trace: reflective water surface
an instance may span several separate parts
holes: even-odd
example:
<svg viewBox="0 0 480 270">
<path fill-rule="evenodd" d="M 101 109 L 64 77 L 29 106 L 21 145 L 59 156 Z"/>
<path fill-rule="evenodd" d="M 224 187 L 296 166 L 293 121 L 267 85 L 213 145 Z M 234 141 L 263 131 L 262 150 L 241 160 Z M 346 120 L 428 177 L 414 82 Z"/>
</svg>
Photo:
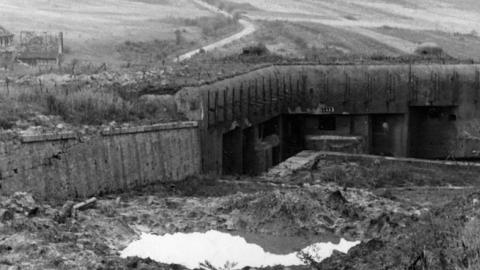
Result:
<svg viewBox="0 0 480 270">
<path fill-rule="evenodd" d="M 227 263 L 235 263 L 235 270 L 247 266 L 255 267 L 279 265 L 301 265 L 305 263 L 297 256 L 298 252 L 294 252 L 283 254 L 277 254 L 266 251 L 262 246 L 247 242 L 243 237 L 212 230 L 205 233 L 182 233 L 168 234 L 161 236 L 149 234 L 142 234 L 140 239 L 131 243 L 121 254 L 122 257 L 135 256 L 146 258 L 148 257 L 159 262 L 180 264 L 192 269 L 198 267 L 200 263 L 207 261 L 216 267 L 221 267 Z M 352 247 L 360 243 L 359 241 L 352 242 L 342 239 L 336 243 L 328 242 L 324 242 L 316 243 L 305 247 L 301 250 L 310 255 L 318 261 L 320 261 L 330 256 L 334 249 L 345 253 Z M 293 240 L 285 238 L 288 242 Z M 277 245 L 280 240 L 276 239 Z M 251 234 L 249 238 L 253 238 Z"/>
</svg>

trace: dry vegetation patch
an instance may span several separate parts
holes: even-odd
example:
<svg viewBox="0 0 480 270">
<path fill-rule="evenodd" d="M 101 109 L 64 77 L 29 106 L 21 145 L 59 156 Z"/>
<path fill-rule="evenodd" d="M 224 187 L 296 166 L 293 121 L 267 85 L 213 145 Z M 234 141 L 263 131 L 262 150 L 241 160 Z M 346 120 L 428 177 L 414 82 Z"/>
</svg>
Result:
<svg viewBox="0 0 480 270">
<path fill-rule="evenodd" d="M 66 88 L 49 89 L 22 88 L 22 90 L 0 93 L 0 100 L 2 113 L 0 117 L 0 128 L 7 129 L 22 126 L 24 127 L 49 124 L 36 121 L 38 115 L 46 115 L 59 116 L 64 121 L 73 125 L 96 125 L 107 124 L 113 121 L 119 123 L 131 122 L 142 123 L 149 123 L 175 121 L 183 119 L 177 112 L 173 97 L 169 96 L 142 97 L 137 95 L 132 95 L 118 89 L 110 88 L 83 87 L 77 88 L 67 86 Z"/>
<path fill-rule="evenodd" d="M 392 57 L 401 55 L 402 53 L 373 39 L 364 36 L 351 31 L 316 23 L 279 21 L 255 21 L 260 27 L 254 34 L 242 41 L 232 44 L 223 50 L 239 50 L 245 44 L 251 44 L 260 42 L 266 44 L 269 49 L 274 53 L 293 58 L 305 58 L 318 61 L 329 61 L 335 58 L 345 58 L 353 56 L 360 57 L 362 56 L 367 58 L 372 56 L 379 55 L 386 57 Z"/>
<path fill-rule="evenodd" d="M 479 254 L 478 231 L 475 227 L 479 219 L 478 205 L 479 192 L 463 197 L 458 197 L 445 206 L 434 209 L 428 214 L 422 217 L 419 222 L 406 228 L 397 228 L 396 236 L 386 239 L 375 239 L 365 242 L 349 251 L 347 255 L 337 254 L 314 266 L 318 269 L 407 269 L 420 269 L 424 270 L 437 269 L 478 269 L 479 265 L 478 254 Z"/>
<path fill-rule="evenodd" d="M 121 59 L 129 63 L 149 66 L 163 64 L 168 60 L 172 60 L 179 55 L 191 49 L 199 47 L 239 31 L 241 27 L 235 19 L 229 18 L 219 15 L 210 17 L 206 16 L 195 18 L 169 18 L 161 20 L 171 25 L 172 38 L 166 39 L 156 39 L 149 41 L 136 41 L 128 40 L 116 46 L 117 52 L 121 55 Z"/>
</svg>

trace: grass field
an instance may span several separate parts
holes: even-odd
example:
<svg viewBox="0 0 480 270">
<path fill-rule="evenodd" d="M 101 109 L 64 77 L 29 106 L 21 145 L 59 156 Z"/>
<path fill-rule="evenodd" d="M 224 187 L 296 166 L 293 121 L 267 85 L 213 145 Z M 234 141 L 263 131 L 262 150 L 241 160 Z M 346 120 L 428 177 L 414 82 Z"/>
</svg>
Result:
<svg viewBox="0 0 480 270">
<path fill-rule="evenodd" d="M 440 31 L 422 31 L 398 28 L 381 27 L 374 30 L 380 33 L 401 38 L 415 43 L 428 42 L 433 42 L 439 44 L 444 49 L 447 54 L 459 59 L 472 59 L 476 61 L 480 61 L 480 36 L 474 32 L 466 34 L 458 33 L 452 33 Z"/>
<path fill-rule="evenodd" d="M 133 73 L 152 71 L 158 80 L 145 83 L 144 78 L 132 84 L 146 84 L 148 89 L 178 88 L 184 85 L 195 85 L 250 69 L 258 65 L 280 62 L 298 61 L 304 59 L 330 63 L 343 60 L 357 59 L 364 60 L 386 59 L 411 53 L 418 43 L 432 41 L 438 43 L 450 55 L 457 58 L 480 60 L 480 4 L 472 0 L 424 0 L 420 1 L 406 0 L 206 0 L 202 2 L 191 0 L 56 0 L 2 0 L 0 4 L 0 24 L 18 36 L 22 30 L 63 32 L 67 51 L 61 74 L 77 75 L 106 72 L 116 72 L 118 79 Z M 15 115 L 5 120 L 5 127 L 14 126 L 16 121 L 28 118 L 36 113 L 48 115 L 59 115 L 66 121 L 78 124 L 97 124 L 113 121 L 135 121 L 160 117 L 161 111 L 146 112 L 142 110 L 142 101 L 126 99 L 110 88 L 106 89 L 103 85 L 115 85 L 110 81 L 95 88 L 75 90 L 77 94 L 60 95 L 54 98 L 44 94 L 36 97 L 34 92 L 21 96 L 3 96 L 5 115 Z M 242 27 L 238 22 L 239 17 L 241 21 L 250 20 L 255 31 L 213 50 L 182 63 L 169 61 L 186 52 L 197 51 L 202 47 L 241 32 Z M 252 59 L 238 56 L 244 47 L 262 42 L 273 54 L 264 58 Z M 17 65 L 14 70 L 0 71 L 0 76 L 20 77 L 28 73 L 35 75 L 57 71 L 39 70 Z M 167 111 L 165 119 L 174 119 Z M 113 76 L 99 76 L 106 79 Z M 31 111 L 31 115 L 24 114 Z"/>
<path fill-rule="evenodd" d="M 270 49 L 280 54 L 301 57 L 307 52 L 306 47 L 318 49 L 320 54 L 380 54 L 391 55 L 411 52 L 418 42 L 435 41 L 453 55 L 463 58 L 476 58 L 478 41 L 469 34 L 480 32 L 480 2 L 471 0 L 424 0 L 420 1 L 408 0 L 341 0 L 335 1 L 317 0 L 203 0 L 232 14 L 240 12 L 260 26 L 259 32 L 221 50 L 222 54 L 235 53 L 247 44 L 267 40 Z M 23 30 L 65 32 L 65 43 L 70 53 L 65 60 L 80 59 L 96 63 L 125 64 L 125 62 L 160 61 L 167 55 L 171 56 L 212 42 L 239 30 L 237 26 L 226 23 L 211 11 L 190 0 L 105 0 L 55 1 L 51 0 L 25 1 L 4 0 L 0 4 L 0 24 L 17 34 Z M 206 33 L 202 20 L 207 22 L 216 16 L 222 30 Z M 185 42 L 180 46 L 175 46 L 175 32 L 180 29 Z M 193 20 L 198 20 L 198 24 L 191 24 Z"/>
<path fill-rule="evenodd" d="M 309 58 L 314 55 L 321 57 L 343 57 L 349 55 L 374 55 L 397 56 L 401 54 L 401 52 L 369 37 L 344 29 L 316 23 L 304 22 L 261 21 L 256 21 L 259 26 L 259 30 L 252 35 L 223 49 L 222 53 L 226 55 L 230 52 L 240 52 L 242 47 L 246 44 L 254 44 L 258 42 L 265 43 L 270 51 L 283 56 L 302 59 L 306 57 Z"/>
<path fill-rule="evenodd" d="M 215 16 L 215 14 L 201 8 L 188 0 L 81 0 L 77 1 L 63 0 L 44 0 L 28 1 L 6 0 L 0 2 L 0 24 L 18 36 L 21 31 L 25 30 L 57 32 L 64 31 L 65 45 L 71 53 L 67 57 L 71 59 L 75 58 L 97 63 L 106 62 L 115 64 L 121 61 L 119 54 L 116 50 L 116 46 L 127 41 L 136 42 L 148 42 L 156 40 L 175 40 L 175 30 L 183 26 L 185 30 L 184 37 L 191 40 L 202 40 L 202 33 L 199 27 L 178 24 L 179 19 L 191 19 Z"/>
<path fill-rule="evenodd" d="M 281 21 L 286 24 L 280 34 L 268 45 L 276 50 L 298 55 L 298 43 L 289 41 L 292 36 L 301 36 L 304 32 L 302 39 L 306 40 L 308 45 L 316 47 L 331 43 L 336 43 L 341 51 L 364 54 L 368 55 L 374 53 L 385 51 L 385 47 L 390 47 L 387 51 L 399 51 L 403 53 L 412 53 L 417 45 L 422 42 L 433 41 L 437 43 L 453 56 L 464 59 L 477 58 L 478 44 L 475 34 L 480 32 L 480 2 L 469 0 L 441 0 L 437 1 L 429 0 L 416 1 L 412 0 L 345 0 L 331 1 L 321 0 L 317 1 L 305 0 L 229 0 L 233 2 L 248 4 L 256 8 L 245 12 L 247 16 L 253 20 L 270 21 Z M 310 22 L 310 29 L 316 28 L 319 35 L 311 37 L 314 31 L 305 31 L 284 22 L 289 22 L 303 25 Z M 275 27 L 266 31 L 278 31 Z M 384 45 L 382 49 L 378 49 L 379 43 Z M 349 49 L 350 45 L 355 45 L 353 50 Z M 372 47 L 372 39 L 376 45 Z"/>
</svg>

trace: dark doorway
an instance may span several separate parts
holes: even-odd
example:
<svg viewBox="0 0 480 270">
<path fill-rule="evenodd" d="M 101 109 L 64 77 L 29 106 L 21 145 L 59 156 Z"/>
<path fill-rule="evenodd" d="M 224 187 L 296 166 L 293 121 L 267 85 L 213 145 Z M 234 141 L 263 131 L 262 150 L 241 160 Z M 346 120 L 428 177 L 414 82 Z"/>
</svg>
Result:
<svg viewBox="0 0 480 270">
<path fill-rule="evenodd" d="M 337 129 L 336 126 L 336 116 L 332 116 L 328 115 L 329 116 L 319 116 L 318 119 L 318 129 L 324 131 L 333 131 Z"/>
<path fill-rule="evenodd" d="M 305 150 L 305 115 L 290 115 L 285 117 L 285 124 L 283 125 L 285 138 L 284 141 L 284 152 L 282 158 L 286 159 L 296 154 L 301 151 Z"/>
<path fill-rule="evenodd" d="M 250 127 L 243 130 L 243 173 L 249 175 L 254 175 L 256 174 L 256 170 L 255 168 L 257 160 L 255 149 L 256 138 L 257 136 L 254 127 Z"/>
<path fill-rule="evenodd" d="M 223 147 L 222 164 L 223 174 L 234 175 L 243 173 L 243 148 L 242 144 L 243 140 L 243 133 L 241 129 L 238 128 L 234 130 L 224 134 L 223 137 Z"/>
<path fill-rule="evenodd" d="M 457 135 L 455 124 L 457 117 L 455 111 L 455 107 L 448 106 L 442 107 L 410 107 L 410 123 L 409 127 L 410 147 L 410 156 L 419 158 L 438 159 L 444 159 L 452 156 L 455 150 L 455 143 Z"/>
<path fill-rule="evenodd" d="M 405 119 L 403 115 L 399 114 L 376 114 L 371 116 L 371 153 L 376 155 L 391 156 L 406 156 L 406 139 L 404 134 L 405 128 Z"/>
</svg>

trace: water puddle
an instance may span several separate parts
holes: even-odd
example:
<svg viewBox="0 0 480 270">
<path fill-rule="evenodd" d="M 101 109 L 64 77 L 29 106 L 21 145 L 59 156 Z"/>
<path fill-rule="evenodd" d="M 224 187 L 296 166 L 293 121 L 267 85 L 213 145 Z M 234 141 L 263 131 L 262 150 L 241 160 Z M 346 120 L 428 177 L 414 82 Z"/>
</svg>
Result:
<svg viewBox="0 0 480 270">
<path fill-rule="evenodd" d="M 161 236 L 143 233 L 140 239 L 130 244 L 126 249 L 121 252 L 121 257 L 137 256 L 143 258 L 149 257 L 159 262 L 181 264 L 191 269 L 198 268 L 200 263 L 207 261 L 215 267 L 221 267 L 234 264 L 236 266 L 230 268 L 238 269 L 248 266 L 255 267 L 281 265 L 289 266 L 298 265 L 303 265 L 304 263 L 298 256 L 298 252 L 294 251 L 289 253 L 281 254 L 269 252 L 259 245 L 247 242 L 243 237 L 212 230 L 205 233 L 182 233 L 168 234 Z M 359 241 L 352 242 L 341 239 L 338 243 L 326 242 L 321 242 L 311 245 L 302 247 L 301 251 L 309 255 L 318 262 L 330 256 L 334 250 L 346 253 L 352 247 L 360 243 Z M 251 234 L 249 238 L 253 238 Z M 257 239 L 260 237 L 253 237 Z M 282 249 L 276 248 L 281 251 Z"/>
</svg>

